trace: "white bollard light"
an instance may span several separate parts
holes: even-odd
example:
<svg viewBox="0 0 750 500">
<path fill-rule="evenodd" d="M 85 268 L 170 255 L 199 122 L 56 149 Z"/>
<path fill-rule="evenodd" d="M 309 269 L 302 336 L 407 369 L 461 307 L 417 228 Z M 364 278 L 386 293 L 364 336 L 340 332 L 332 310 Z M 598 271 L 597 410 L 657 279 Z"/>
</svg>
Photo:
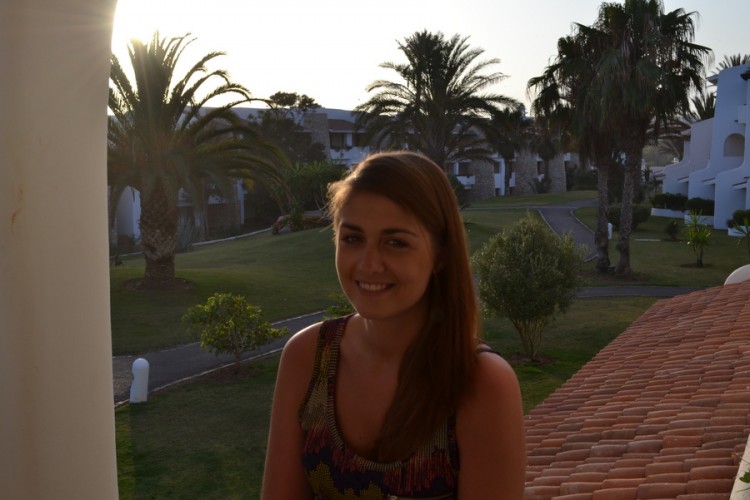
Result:
<svg viewBox="0 0 750 500">
<path fill-rule="evenodd" d="M 133 379 L 130 392 L 130 403 L 138 403 L 147 401 L 148 391 L 149 365 L 148 361 L 143 358 L 138 358 L 133 362 L 132 369 Z"/>
<path fill-rule="evenodd" d="M 613 225 L 612 223 L 608 223 L 608 239 L 612 240 Z"/>
</svg>

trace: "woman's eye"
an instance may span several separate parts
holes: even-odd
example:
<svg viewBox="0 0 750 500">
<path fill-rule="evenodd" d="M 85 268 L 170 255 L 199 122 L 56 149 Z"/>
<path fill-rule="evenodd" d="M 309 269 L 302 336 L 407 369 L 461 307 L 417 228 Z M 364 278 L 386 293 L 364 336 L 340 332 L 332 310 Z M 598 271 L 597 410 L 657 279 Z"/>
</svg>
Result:
<svg viewBox="0 0 750 500">
<path fill-rule="evenodd" d="M 388 240 L 388 244 L 393 247 L 396 248 L 404 248 L 408 246 L 407 243 L 401 240 L 395 239 L 390 239 L 392 240 Z"/>
<path fill-rule="evenodd" d="M 339 238 L 342 243 L 349 244 L 355 243 L 361 240 L 360 239 L 359 237 L 355 235 L 343 235 Z"/>
</svg>

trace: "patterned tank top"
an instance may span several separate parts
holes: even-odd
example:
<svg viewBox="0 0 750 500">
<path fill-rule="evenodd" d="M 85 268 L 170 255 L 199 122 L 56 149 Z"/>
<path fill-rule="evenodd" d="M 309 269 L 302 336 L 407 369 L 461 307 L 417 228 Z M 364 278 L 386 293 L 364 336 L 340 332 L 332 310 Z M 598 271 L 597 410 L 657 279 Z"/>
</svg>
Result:
<svg viewBox="0 0 750 500">
<path fill-rule="evenodd" d="M 348 320 L 351 316 L 326 321 L 322 324 L 317 345 L 314 369 L 307 395 L 299 410 L 299 418 L 304 436 L 302 462 L 316 499 L 383 499 L 387 500 L 406 499 L 452 499 L 456 496 L 458 473 L 458 453 L 456 437 L 455 418 L 452 418 L 409 458 L 403 461 L 388 463 L 374 462 L 358 455 L 348 448 L 339 433 L 335 415 L 335 389 L 340 343 Z"/>
</svg>

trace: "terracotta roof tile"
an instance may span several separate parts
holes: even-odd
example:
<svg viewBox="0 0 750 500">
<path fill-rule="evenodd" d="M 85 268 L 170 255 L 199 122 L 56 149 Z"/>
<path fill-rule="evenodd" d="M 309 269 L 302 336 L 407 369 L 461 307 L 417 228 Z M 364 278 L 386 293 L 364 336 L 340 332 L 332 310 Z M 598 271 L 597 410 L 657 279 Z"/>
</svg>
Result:
<svg viewBox="0 0 750 500">
<path fill-rule="evenodd" d="M 665 498 L 685 500 L 710 500 L 729 497 L 750 432 L 750 281 L 661 300 L 654 305 L 526 417 L 528 461 L 526 499 L 603 500 Z"/>
</svg>

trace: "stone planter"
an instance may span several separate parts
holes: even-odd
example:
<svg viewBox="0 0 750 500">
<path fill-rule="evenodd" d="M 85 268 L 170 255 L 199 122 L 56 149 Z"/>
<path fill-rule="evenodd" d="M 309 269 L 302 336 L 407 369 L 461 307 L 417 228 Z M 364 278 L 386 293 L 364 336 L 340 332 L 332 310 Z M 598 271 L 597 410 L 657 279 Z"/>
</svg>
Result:
<svg viewBox="0 0 750 500">
<path fill-rule="evenodd" d="M 651 208 L 651 215 L 656 217 L 677 218 L 683 218 L 685 212 L 670 209 L 660 208 Z"/>
<path fill-rule="evenodd" d="M 739 226 L 744 229 L 744 232 L 742 232 L 736 228 L 728 228 L 728 230 L 727 234 L 732 237 L 745 237 L 745 236 L 750 228 L 749 226 Z"/>
</svg>

